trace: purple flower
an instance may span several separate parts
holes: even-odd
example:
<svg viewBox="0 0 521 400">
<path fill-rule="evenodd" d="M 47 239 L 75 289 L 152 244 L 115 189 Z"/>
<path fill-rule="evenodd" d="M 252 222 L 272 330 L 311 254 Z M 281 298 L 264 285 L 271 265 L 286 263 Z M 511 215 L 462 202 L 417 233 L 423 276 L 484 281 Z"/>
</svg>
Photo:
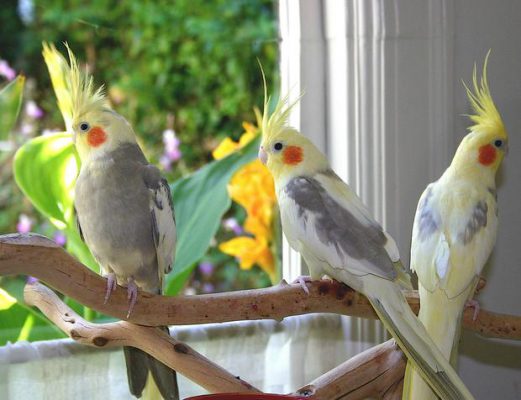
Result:
<svg viewBox="0 0 521 400">
<path fill-rule="evenodd" d="M 63 246 L 66 244 L 67 240 L 66 236 L 60 231 L 55 232 L 55 233 L 53 238 L 57 245 L 58 244 L 59 246 Z"/>
<path fill-rule="evenodd" d="M 169 160 L 173 162 L 177 161 L 181 158 L 182 154 L 180 150 L 177 148 L 172 148 L 174 149 L 169 149 L 165 151 L 165 155 Z"/>
<path fill-rule="evenodd" d="M 209 283 L 204 283 L 202 288 L 202 292 L 205 293 L 213 293 L 215 289 L 213 284 Z"/>
<path fill-rule="evenodd" d="M 244 232 L 243 229 L 235 218 L 228 218 L 223 221 L 223 225 L 225 229 L 233 231 L 236 235 L 240 235 Z"/>
<path fill-rule="evenodd" d="M 43 117 L 44 116 L 44 112 L 43 111 L 34 101 L 31 100 L 26 103 L 25 110 L 26 114 L 30 117 L 35 119 L 39 119 Z"/>
<path fill-rule="evenodd" d="M 210 276 L 212 273 L 214 269 L 214 265 L 210 262 L 201 262 L 198 267 L 202 275 L 206 276 Z"/>
<path fill-rule="evenodd" d="M 20 214 L 18 223 L 17 224 L 17 231 L 22 234 L 23 234 L 27 233 L 31 231 L 33 221 L 28 216 L 24 214 Z"/>
<path fill-rule="evenodd" d="M 16 71 L 10 67 L 6 60 L 0 60 L 0 76 L 4 76 L 7 80 L 11 81 L 12 80 L 16 77 Z"/>
<path fill-rule="evenodd" d="M 162 155 L 164 156 L 161 156 L 159 162 L 163 169 L 167 171 L 170 171 L 172 166 L 172 162 L 166 155 Z"/>
<path fill-rule="evenodd" d="M 179 149 L 180 141 L 178 137 L 176 136 L 175 131 L 171 129 L 168 129 L 163 132 L 163 141 L 165 148 L 164 156 L 166 156 L 170 161 L 174 162 L 180 159 L 182 155 L 181 151 Z"/>
</svg>

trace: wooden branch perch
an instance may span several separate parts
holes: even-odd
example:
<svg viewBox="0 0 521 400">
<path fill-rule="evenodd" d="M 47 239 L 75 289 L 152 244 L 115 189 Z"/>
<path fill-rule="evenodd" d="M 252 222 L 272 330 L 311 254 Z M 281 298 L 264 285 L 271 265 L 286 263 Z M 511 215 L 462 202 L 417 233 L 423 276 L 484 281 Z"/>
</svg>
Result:
<svg viewBox="0 0 521 400">
<path fill-rule="evenodd" d="M 149 326 L 193 324 L 242 320 L 269 319 L 281 320 L 287 316 L 311 313 L 331 313 L 377 319 L 376 315 L 366 298 L 345 285 L 332 281 L 319 281 L 309 284 L 310 295 L 306 295 L 298 285 L 289 285 L 284 282 L 276 286 L 268 288 L 205 295 L 168 297 L 139 292 L 136 306 L 128 319 L 126 317 L 128 307 L 125 288 L 120 287 L 112 294 L 108 303 L 104 304 L 106 280 L 80 263 L 52 241 L 42 236 L 33 234 L 25 235 L 16 234 L 0 236 L 0 275 L 13 275 L 18 274 L 29 275 L 37 278 L 64 294 L 95 310 L 122 320 Z M 467 309 L 464 315 L 463 327 L 487 337 L 521 340 L 521 317 L 490 312 L 482 309 L 476 321 L 472 321 L 473 309 Z M 416 313 L 419 308 L 419 300 L 416 292 L 408 292 L 407 297 L 410 305 Z"/>
<path fill-rule="evenodd" d="M 122 321 L 112 323 L 98 324 L 87 322 L 72 310 L 51 290 L 39 282 L 27 284 L 24 291 L 25 300 L 28 305 L 37 307 L 56 325 L 77 342 L 99 348 L 105 348 L 121 346 L 131 346 L 139 348 L 160 360 L 211 392 L 259 393 L 258 390 L 240 378 L 234 376 L 189 347 L 153 327 L 142 326 Z M 406 363 L 404 356 L 392 339 L 362 353 L 345 362 L 294 393 L 295 396 L 303 396 L 312 400 L 331 400 L 341 398 L 345 400 L 362 400 L 369 396 L 386 400 L 397 400 L 401 398 L 401 385 Z"/>
<path fill-rule="evenodd" d="M 85 321 L 60 300 L 55 293 L 39 283 L 27 284 L 24 292 L 26 303 L 37 307 L 53 322 L 71 337 L 81 343 L 97 347 L 132 346 L 139 348 L 168 365 L 211 392 L 244 392 L 259 393 L 258 389 L 220 367 L 186 345 L 153 327 L 158 325 L 191 324 L 257 319 L 271 319 L 280 320 L 288 316 L 319 312 L 324 312 L 376 319 L 374 311 L 365 297 L 340 283 L 325 280 L 311 283 L 309 296 L 297 285 L 289 285 L 285 282 L 270 288 L 208 295 L 165 297 L 139 292 L 137 305 L 128 320 L 104 324 L 96 324 Z M 24 274 L 38 278 L 64 294 L 95 310 L 120 319 L 126 319 L 127 307 L 126 290 L 120 286 L 112 295 L 108 304 L 104 304 L 106 280 L 81 264 L 53 242 L 41 235 L 0 235 L 0 275 Z M 359 354 L 300 389 L 295 394 L 318 400 L 356 400 L 370 397 L 392 400 L 400 400 L 406 361 L 393 339 Z M 521 339 L 521 317 L 498 314 L 481 310 L 476 321 L 472 321 L 473 310 L 468 309 L 464 316 L 464 327 L 488 337 Z M 417 292 L 406 293 L 413 311 L 418 312 L 419 302 Z"/>
<path fill-rule="evenodd" d="M 354 400 L 360 399 L 375 398 L 387 400 L 399 400 L 402 396 L 402 386 L 406 363 L 405 357 L 393 339 L 369 349 L 348 360 L 334 369 L 319 377 L 309 384 L 298 390 L 295 394 L 307 397 L 312 400 L 331 399 Z"/>
<path fill-rule="evenodd" d="M 231 374 L 191 348 L 187 345 L 176 340 L 157 328 L 138 325 L 122 321 L 112 323 L 98 324 L 87 322 L 66 305 L 55 293 L 40 283 L 27 284 L 24 290 L 24 298 L 28 305 L 37 307 L 57 326 L 79 343 L 100 348 L 127 346 L 136 347 L 148 353 L 211 392 L 247 392 L 260 393 L 260 391 L 238 377 Z"/>
</svg>

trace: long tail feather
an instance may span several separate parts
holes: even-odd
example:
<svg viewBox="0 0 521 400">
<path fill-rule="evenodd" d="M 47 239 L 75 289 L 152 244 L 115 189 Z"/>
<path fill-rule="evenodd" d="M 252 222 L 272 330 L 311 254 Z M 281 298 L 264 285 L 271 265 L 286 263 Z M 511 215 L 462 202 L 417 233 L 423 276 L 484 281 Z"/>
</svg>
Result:
<svg viewBox="0 0 521 400">
<path fill-rule="evenodd" d="M 416 367 L 426 381 L 441 399 L 452 400 L 470 400 L 474 398 L 465 385 L 432 340 L 423 325 L 411 310 L 405 298 L 397 285 L 391 282 L 387 282 L 375 277 L 374 287 L 367 292 L 376 294 L 368 297 L 376 312 L 385 326 L 395 339 L 408 358 Z"/>
<path fill-rule="evenodd" d="M 130 347 L 124 347 L 125 358 L 126 362 L 128 383 L 131 394 L 139 398 L 143 395 L 143 398 L 147 400 L 154 400 L 162 398 L 166 400 L 179 400 L 179 395 L 176 372 L 161 362 L 141 350 Z M 162 327 L 161 329 L 168 333 L 168 327 Z"/>
<path fill-rule="evenodd" d="M 450 364 L 455 368 L 457 363 L 457 350 L 460 336 L 462 315 L 469 293 L 473 293 L 475 285 L 471 285 L 468 290 L 456 297 L 451 299 L 441 290 L 437 290 L 432 293 L 426 290 L 420 285 L 420 292 L 421 306 L 419 318 L 431 337 L 446 359 L 450 360 Z M 406 370 L 404 389 L 404 399 L 414 399 L 435 400 L 438 398 L 423 380 L 416 369 L 409 363 Z"/>
</svg>

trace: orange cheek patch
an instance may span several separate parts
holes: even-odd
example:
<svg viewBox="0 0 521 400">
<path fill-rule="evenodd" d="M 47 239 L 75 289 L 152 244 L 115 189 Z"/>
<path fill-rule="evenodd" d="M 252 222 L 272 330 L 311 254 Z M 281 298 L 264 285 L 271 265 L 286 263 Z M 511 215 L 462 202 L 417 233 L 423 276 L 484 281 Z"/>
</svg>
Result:
<svg viewBox="0 0 521 400">
<path fill-rule="evenodd" d="M 104 143 L 106 141 L 107 137 L 107 136 L 104 130 L 100 127 L 96 126 L 97 127 L 94 127 L 88 132 L 87 137 L 87 141 L 89 145 L 93 147 L 97 147 Z"/>
<path fill-rule="evenodd" d="M 301 147 L 295 146 L 288 146 L 283 152 L 283 160 L 285 164 L 294 165 L 296 165 L 300 163 L 303 159 L 303 152 Z"/>
<path fill-rule="evenodd" d="M 479 149 L 479 154 L 478 159 L 481 164 L 487 166 L 493 164 L 496 159 L 497 154 L 496 153 L 496 149 L 490 144 L 486 144 L 488 145 L 481 146 Z"/>
</svg>

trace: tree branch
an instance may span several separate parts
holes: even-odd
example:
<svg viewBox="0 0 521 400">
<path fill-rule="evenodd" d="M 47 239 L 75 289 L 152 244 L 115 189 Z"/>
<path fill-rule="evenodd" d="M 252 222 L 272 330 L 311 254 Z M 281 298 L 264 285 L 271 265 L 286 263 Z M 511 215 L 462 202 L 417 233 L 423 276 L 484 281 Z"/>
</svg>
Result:
<svg viewBox="0 0 521 400">
<path fill-rule="evenodd" d="M 389 400 L 400 400 L 402 395 L 402 384 L 406 363 L 405 357 L 393 339 L 373 347 L 353 357 L 295 392 L 295 395 L 305 396 L 312 400 L 334 399 L 351 400 L 374 398 Z"/>
<path fill-rule="evenodd" d="M 112 294 L 108 303 L 104 304 L 106 280 L 80 263 L 49 239 L 35 234 L 23 235 L 0 235 L 0 275 L 9 275 L 20 274 L 33 276 L 43 281 L 60 292 L 95 310 L 122 320 L 149 326 L 194 324 L 243 320 L 268 319 L 281 320 L 287 316 L 311 313 L 331 313 L 377 319 L 376 315 L 365 297 L 339 282 L 325 280 L 312 282 L 309 286 L 310 294 L 306 295 L 298 285 L 289 285 L 283 281 L 279 285 L 269 288 L 193 296 L 160 296 L 139 291 L 137 304 L 129 318 L 126 317 L 128 308 L 126 290 L 119 286 Z M 490 312 L 482 309 L 476 321 L 472 321 L 473 309 L 467 309 L 464 314 L 463 327 L 487 337 L 521 340 L 521 317 Z M 416 313 L 420 307 L 417 292 L 406 292 L 409 303 Z"/>
<path fill-rule="evenodd" d="M 100 348 L 127 346 L 139 348 L 164 363 L 211 392 L 246 392 L 259 393 L 260 391 L 238 377 L 231 374 L 185 344 L 176 340 L 157 328 L 138 325 L 122 321 L 103 324 L 96 324 L 88 322 L 82 318 L 70 308 L 52 291 L 40 283 L 26 284 L 24 291 L 24 298 L 28 305 L 37 307 L 57 326 L 73 339 L 79 343 Z"/>
</svg>

